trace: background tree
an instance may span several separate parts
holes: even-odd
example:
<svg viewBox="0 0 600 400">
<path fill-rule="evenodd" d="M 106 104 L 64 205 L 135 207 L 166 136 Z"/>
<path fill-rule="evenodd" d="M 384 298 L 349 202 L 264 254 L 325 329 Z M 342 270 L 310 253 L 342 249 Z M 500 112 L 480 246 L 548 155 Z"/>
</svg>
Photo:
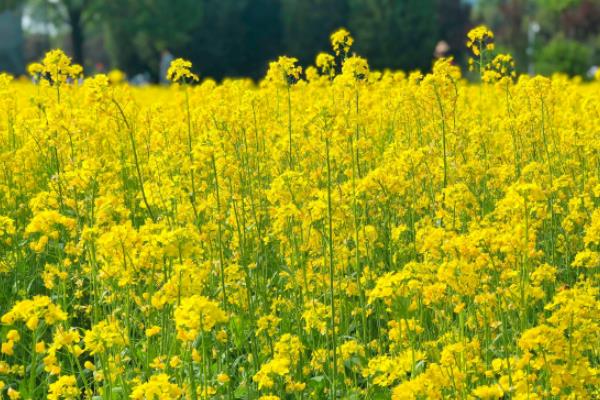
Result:
<svg viewBox="0 0 600 400">
<path fill-rule="evenodd" d="M 242 17 L 243 21 L 252 21 L 254 23 L 244 24 L 244 41 L 242 50 L 244 67 L 251 71 L 247 75 L 240 71 L 242 75 L 246 75 L 256 78 L 261 78 L 266 74 L 268 62 L 284 53 L 284 48 L 282 40 L 281 5 L 281 0 L 251 0 L 245 8 Z"/>
<path fill-rule="evenodd" d="M 22 12 L 21 7 L 17 7 L 9 2 L 0 3 L 0 73 L 2 68 L 8 72 L 14 74 L 21 74 L 25 70 L 24 65 L 22 48 L 23 38 L 23 34 L 21 24 Z"/>
<path fill-rule="evenodd" d="M 348 27 L 348 0 L 283 0 L 282 7 L 283 39 L 286 54 L 290 54 L 299 59 L 302 64 L 312 63 L 319 52 L 331 51 L 329 41 L 330 34 L 341 27 Z"/>
<path fill-rule="evenodd" d="M 28 8 L 28 15 L 34 19 L 34 23 L 49 23 L 55 26 L 59 30 L 64 27 L 68 30 L 73 61 L 84 66 L 85 57 L 84 50 L 84 45 L 86 38 L 86 26 L 94 17 L 98 11 L 98 7 L 102 4 L 102 0 L 9 0 L 10 6 L 21 5 Z"/>
<path fill-rule="evenodd" d="M 297 57 L 303 65 L 312 63 L 316 54 L 329 48 L 329 35 L 339 27 L 349 28 L 356 40 L 353 50 L 369 59 L 371 66 L 376 69 L 430 69 L 435 43 L 445 39 L 458 63 L 464 63 L 464 34 L 473 25 L 486 23 L 496 34 L 499 51 L 512 53 L 522 71 L 531 63 L 539 61 L 545 71 L 580 71 L 600 61 L 600 0 L 176 0 L 0 0 L 0 8 L 22 6 L 25 15 L 41 26 L 52 26 L 56 32 L 52 39 L 52 46 L 65 48 L 76 62 L 89 66 L 106 59 L 105 52 L 110 56 L 111 67 L 121 68 L 131 75 L 146 71 L 157 77 L 161 50 L 168 48 L 174 55 L 190 59 L 201 74 L 219 79 L 228 76 L 263 77 L 269 61 L 282 54 Z M 38 59 L 49 46 L 29 46 L 28 59 Z M 532 44 L 529 32 L 535 21 L 541 27 Z M 562 54 L 553 67 L 549 54 Z M 33 43 L 40 43 L 40 33 L 31 37 Z M 563 53 L 555 49 L 570 49 Z M 579 51 L 583 45 L 588 51 Z"/>
<path fill-rule="evenodd" d="M 373 68 L 412 69 L 418 68 L 425 69 L 430 67 L 435 44 L 439 37 L 437 29 L 434 0 L 349 0 L 349 27 L 356 40 L 355 50 L 368 59 Z"/>
<path fill-rule="evenodd" d="M 191 32 L 197 24 L 203 10 L 202 3 L 195 0 L 178 0 L 175 7 L 172 0 L 104 0 L 99 8 L 106 31 L 107 48 L 115 66 L 119 66 L 131 74 L 136 72 L 147 71 L 157 77 L 160 52 L 168 48 L 172 50 L 186 44 L 191 45 Z"/>
<path fill-rule="evenodd" d="M 600 0 L 480 0 L 475 3 L 473 23 L 485 22 L 496 32 L 498 42 L 504 44 L 504 50 L 512 53 L 517 60 L 517 66 L 526 71 L 528 63 L 534 62 L 538 67 L 533 72 L 548 73 L 561 71 L 573 74 L 575 70 L 584 73 L 595 63 L 600 63 Z M 535 23 L 540 31 L 536 33 L 534 42 L 529 42 L 532 37 L 530 30 Z M 530 52 L 526 50 L 531 47 Z"/>
<path fill-rule="evenodd" d="M 203 12 L 199 17 L 190 32 L 190 40 L 172 49 L 186 59 L 190 59 L 202 75 L 217 77 L 239 75 L 241 65 L 243 38 L 244 32 L 242 22 L 244 10 L 249 0 L 204 0 L 196 2 L 202 6 Z"/>
<path fill-rule="evenodd" d="M 458 62 L 462 61 L 466 52 L 465 49 L 465 38 L 470 26 L 470 16 L 471 8 L 469 4 L 461 0 L 437 0 L 436 5 L 436 22 L 438 38 L 447 42 L 450 47 L 450 54 L 453 55 Z"/>
</svg>

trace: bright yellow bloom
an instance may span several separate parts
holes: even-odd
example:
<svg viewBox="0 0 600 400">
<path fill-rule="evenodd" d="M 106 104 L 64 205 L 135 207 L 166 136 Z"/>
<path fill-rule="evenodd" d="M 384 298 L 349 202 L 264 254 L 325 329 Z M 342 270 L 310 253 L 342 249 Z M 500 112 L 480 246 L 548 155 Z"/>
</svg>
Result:
<svg viewBox="0 0 600 400">
<path fill-rule="evenodd" d="M 292 57 L 280 56 L 277 61 L 270 62 L 266 78 L 266 81 L 270 82 L 278 86 L 286 86 L 288 87 L 298 82 L 300 79 L 303 68 L 297 65 L 298 59 Z"/>
<path fill-rule="evenodd" d="M 187 341 L 193 341 L 202 332 L 209 332 L 217 324 L 226 322 L 228 320 L 227 316 L 220 308 L 216 302 L 210 300 L 203 296 L 196 295 L 183 299 L 181 303 L 176 309 L 174 314 L 178 340 Z"/>
<path fill-rule="evenodd" d="M 136 385 L 133 389 L 130 395 L 130 398 L 136 400 L 152 400 L 171 399 L 175 400 L 180 398 L 183 394 L 183 390 L 175 383 L 171 383 L 168 375 L 164 374 L 152 375 L 147 382 Z"/>
<path fill-rule="evenodd" d="M 467 47 L 472 50 L 473 54 L 479 57 L 484 50 L 494 50 L 494 35 L 492 31 L 484 25 L 480 25 L 470 30 L 467 35 L 468 39 L 467 43 Z"/>
<path fill-rule="evenodd" d="M 177 58 L 171 62 L 167 72 L 167 79 L 172 82 L 183 83 L 189 81 L 198 81 L 199 79 L 197 75 L 191 72 L 192 64 L 190 61 L 185 60 L 181 58 Z"/>
<path fill-rule="evenodd" d="M 504 393 L 502 389 L 497 385 L 483 385 L 479 386 L 473 390 L 472 394 L 478 398 L 484 400 L 488 400 L 499 399 L 503 397 Z"/>
<path fill-rule="evenodd" d="M 161 328 L 158 326 L 155 325 L 151 327 L 146 329 L 145 333 L 147 337 L 151 337 L 157 335 L 159 332 L 160 334 Z"/>
<path fill-rule="evenodd" d="M 62 376 L 55 382 L 50 384 L 49 387 L 48 400 L 74 400 L 79 398 L 80 394 L 80 390 L 77 386 L 77 380 L 75 376 L 70 375 L 68 376 Z"/>
<path fill-rule="evenodd" d="M 66 82 L 70 79 L 76 79 L 80 77 L 83 71 L 82 67 L 76 64 L 71 64 L 71 60 L 61 49 L 56 49 L 48 52 L 41 63 L 36 63 L 29 65 L 28 72 L 38 80 L 43 79 L 55 85 L 59 85 Z"/>
<path fill-rule="evenodd" d="M 34 296 L 33 299 L 20 301 L 15 304 L 11 310 L 2 316 L 1 320 L 3 324 L 13 324 L 18 321 L 23 321 L 30 330 L 34 330 L 38 327 L 40 320 L 44 321 L 47 325 L 52 325 L 56 323 L 67 319 L 67 314 L 58 306 L 52 303 L 51 299 L 46 296 Z"/>
<path fill-rule="evenodd" d="M 92 329 L 85 332 L 84 341 L 86 350 L 92 354 L 102 353 L 116 346 L 121 346 L 126 345 L 129 341 L 120 323 L 114 319 L 107 319 L 109 320 L 104 320 L 93 326 Z"/>
<path fill-rule="evenodd" d="M 354 40 L 349 32 L 346 29 L 342 28 L 331 34 L 330 39 L 331 45 L 333 50 L 336 55 L 341 56 L 339 55 L 345 56 L 349 51 L 354 42 Z"/>
<path fill-rule="evenodd" d="M 472 64 L 484 82 L 471 83 L 451 57 L 437 59 L 430 72 L 372 71 L 367 60 L 351 54 L 352 38 L 346 30 L 333 34 L 334 52 L 320 54 L 305 74 L 296 59 L 283 57 L 272 63 L 268 75 L 258 84 L 246 79 L 207 80 L 184 90 L 154 86 L 135 88 L 117 76 L 98 74 L 76 84 L 78 71 L 62 53 L 54 52 L 32 69 L 38 85 L 0 73 L 0 281 L 4 283 L 0 356 L 0 397 L 94 398 L 131 396 L 140 399 L 251 397 L 330 398 L 335 378 L 336 398 L 442 399 L 447 398 L 486 399 L 598 398 L 600 311 L 598 281 L 600 262 L 600 138 L 600 83 L 561 76 L 518 76 L 511 55 L 493 53 L 493 33 L 481 26 L 468 35 Z M 196 80 L 189 62 L 177 59 L 169 72 L 176 86 Z"/>
<path fill-rule="evenodd" d="M 316 58 L 315 64 L 323 75 L 332 77 L 335 73 L 335 58 L 331 55 L 327 53 L 319 53 Z"/>
</svg>

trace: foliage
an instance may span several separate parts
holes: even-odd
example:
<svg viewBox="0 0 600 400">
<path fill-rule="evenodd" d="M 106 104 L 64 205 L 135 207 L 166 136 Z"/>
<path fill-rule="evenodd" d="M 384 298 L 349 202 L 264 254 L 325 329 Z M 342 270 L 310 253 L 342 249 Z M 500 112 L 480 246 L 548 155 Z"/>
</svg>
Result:
<svg viewBox="0 0 600 400">
<path fill-rule="evenodd" d="M 540 7 L 547 8 L 550 10 L 559 12 L 564 10 L 570 7 L 580 4 L 583 0 L 536 0 L 536 1 Z"/>
<path fill-rule="evenodd" d="M 83 42 L 100 30 L 104 30 L 104 42 L 113 64 L 131 75 L 148 70 L 157 78 L 160 51 L 167 48 L 174 54 L 191 60 L 205 75 L 221 78 L 227 76 L 249 76 L 258 80 L 266 72 L 268 61 L 281 53 L 294 54 L 304 66 L 312 62 L 315 56 L 326 48 L 325 43 L 331 31 L 343 26 L 349 27 L 360 38 L 358 50 L 369 57 L 373 65 L 380 68 L 428 69 L 436 41 L 446 39 L 459 54 L 462 44 L 462 37 L 467 29 L 469 9 L 457 0 L 396 1 L 378 0 L 361 1 L 349 0 L 181 0 L 175 5 L 169 0 L 136 0 L 128 1 L 106 0 L 13 0 L 28 4 L 31 11 L 38 19 L 49 18 L 53 24 L 70 33 L 76 62 L 86 64 L 95 54 L 83 54 Z"/>
<path fill-rule="evenodd" d="M 128 72 L 147 70 L 157 75 L 159 55 L 161 51 L 167 48 L 171 49 L 190 43 L 192 36 L 192 31 L 203 14 L 204 8 L 194 0 L 180 0 L 175 8 L 172 1 L 164 0 L 133 0 L 129 1 L 111 0 L 102 1 L 101 10 L 107 29 L 108 48 L 116 65 L 122 66 Z"/>
<path fill-rule="evenodd" d="M 557 72 L 563 72 L 572 76 L 576 75 L 580 75 L 584 76 L 589 68 L 592 54 L 589 47 L 581 43 L 563 38 L 557 37 L 541 49 L 536 57 L 536 70 L 540 73 L 548 75 Z"/>
<path fill-rule="evenodd" d="M 404 1 L 384 0 L 349 0 L 350 15 L 349 26 L 357 39 L 357 49 L 360 53 L 365 55 L 376 68 L 385 68 L 410 70 L 415 69 L 429 69 L 433 52 L 438 36 L 436 21 L 436 14 L 432 12 L 436 1 L 430 0 L 408 0 Z"/>
</svg>

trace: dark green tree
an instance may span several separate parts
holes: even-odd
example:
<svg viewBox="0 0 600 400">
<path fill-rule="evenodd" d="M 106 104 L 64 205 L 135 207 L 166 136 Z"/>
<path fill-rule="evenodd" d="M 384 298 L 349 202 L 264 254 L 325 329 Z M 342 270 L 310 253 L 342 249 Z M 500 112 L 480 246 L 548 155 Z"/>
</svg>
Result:
<svg viewBox="0 0 600 400">
<path fill-rule="evenodd" d="M 340 27 L 347 27 L 348 21 L 348 0 L 283 0 L 282 5 L 282 16 L 284 48 L 286 54 L 296 57 L 305 65 L 313 62 L 317 53 L 324 51 L 330 51 L 329 35 Z"/>
<path fill-rule="evenodd" d="M 285 52 L 282 46 L 281 0 L 203 0 L 199 2 L 202 6 L 203 12 L 201 17 L 191 32 L 189 41 L 181 45 L 172 47 L 175 55 L 180 55 L 192 61 L 194 68 L 204 76 L 209 76 L 218 79 L 229 76 L 247 76 L 257 79 L 265 75 L 268 61 Z"/>
<path fill-rule="evenodd" d="M 239 75 L 242 68 L 242 59 L 244 40 L 244 30 L 242 24 L 242 17 L 249 0 L 203 0 L 198 2 L 203 7 L 203 12 L 190 33 L 190 40 L 173 48 L 174 53 L 192 61 L 195 69 L 203 75 L 218 78 L 225 76 Z"/>
<path fill-rule="evenodd" d="M 356 40 L 355 50 L 363 56 L 367 57 L 371 66 L 375 68 L 407 69 L 408 70 L 417 68 L 426 69 L 430 67 L 435 45 L 439 37 L 436 23 L 435 0 L 349 0 L 349 6 L 350 16 L 349 27 Z"/>
<path fill-rule="evenodd" d="M 86 26 L 97 14 L 101 1 L 102 0 L 4 0 L 3 7 L 27 6 L 29 9 L 29 14 L 36 19 L 48 19 L 43 23 L 51 23 L 60 28 L 64 26 L 68 28 L 72 50 L 73 62 L 83 65 L 85 60 L 84 56 L 84 44 L 86 36 Z"/>
<path fill-rule="evenodd" d="M 242 25 L 244 29 L 242 50 L 244 70 L 246 70 L 248 75 L 254 78 L 261 78 L 266 74 L 268 62 L 273 59 L 284 53 L 282 42 L 281 0 L 250 0 L 247 4 L 242 15 Z"/>
<path fill-rule="evenodd" d="M 107 42 L 107 47 L 115 65 L 120 67 L 129 73 L 139 72 L 143 70 L 151 72 L 156 78 L 158 71 L 158 67 L 161 51 L 167 49 L 173 50 L 190 43 L 192 37 L 191 33 L 200 20 L 203 10 L 202 3 L 195 0 L 179 0 L 175 3 L 169 0 L 104 0 L 100 10 L 106 30 Z"/>
<path fill-rule="evenodd" d="M 466 35 L 470 27 L 470 18 L 471 8 L 468 3 L 461 0 L 437 0 L 436 4 L 437 32 L 440 40 L 446 41 L 450 47 L 449 54 L 455 57 L 456 61 L 463 61 L 464 55 L 466 53 L 465 48 Z"/>
<path fill-rule="evenodd" d="M 540 51 L 536 58 L 536 72 L 546 75 L 550 75 L 556 72 L 562 72 L 572 76 L 577 75 L 584 76 L 590 66 L 592 52 L 589 47 L 573 40 L 566 39 L 560 36 L 557 36 L 545 46 Z"/>
</svg>

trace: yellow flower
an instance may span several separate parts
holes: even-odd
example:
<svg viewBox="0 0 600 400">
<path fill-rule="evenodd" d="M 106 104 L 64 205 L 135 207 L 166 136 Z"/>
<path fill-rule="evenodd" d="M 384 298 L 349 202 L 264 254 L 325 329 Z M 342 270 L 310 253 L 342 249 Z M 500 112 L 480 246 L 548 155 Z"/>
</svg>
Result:
<svg viewBox="0 0 600 400">
<path fill-rule="evenodd" d="M 492 31 L 488 29 L 485 25 L 480 25 L 470 30 L 467 35 L 468 39 L 467 43 L 467 47 L 472 50 L 473 54 L 479 57 L 484 50 L 494 50 L 494 35 Z"/>
<path fill-rule="evenodd" d="M 152 375 L 147 382 L 136 385 L 131 391 L 130 398 L 135 400 L 158 399 L 171 399 L 175 400 L 181 398 L 183 391 L 177 384 L 171 383 L 168 375 L 164 374 Z"/>
<path fill-rule="evenodd" d="M 223 385 L 229 383 L 231 379 L 230 378 L 227 374 L 221 373 L 217 375 L 217 381 L 221 384 Z"/>
<path fill-rule="evenodd" d="M 77 386 L 77 380 L 75 376 L 70 375 L 68 376 L 63 376 L 53 383 L 52 382 L 49 386 L 48 400 L 70 400 L 79 399 L 80 394 L 80 390 Z"/>
<path fill-rule="evenodd" d="M 48 325 L 52 325 L 60 321 L 65 321 L 68 315 L 58 306 L 52 303 L 51 299 L 46 296 L 35 296 L 30 300 L 23 300 L 16 303 L 11 310 L 2 316 L 1 320 L 3 324 L 12 324 L 18 321 L 23 321 L 30 330 L 35 330 L 38 326 L 41 319 Z"/>
<path fill-rule="evenodd" d="M 262 316 L 258 319 L 257 324 L 258 329 L 257 330 L 257 335 L 263 332 L 267 332 L 269 336 L 274 336 L 277 330 L 278 325 L 281 321 L 281 319 L 274 315 L 265 315 L 267 316 Z"/>
<path fill-rule="evenodd" d="M 494 34 L 482 26 L 469 33 L 470 68 L 477 70 L 483 82 L 470 82 L 452 58 L 437 58 L 430 73 L 370 70 L 368 59 L 352 56 L 353 39 L 345 29 L 332 34 L 333 52 L 318 54 L 314 65 L 304 72 L 296 58 L 277 58 L 259 85 L 247 79 L 208 80 L 185 89 L 198 78 L 187 60 L 172 63 L 168 76 L 185 91 L 156 86 L 131 87 L 120 73 L 99 74 L 78 85 L 80 70 L 60 51 L 29 67 L 38 85 L 0 73 L 0 277 L 3 284 L 0 397 L 21 397 L 80 398 L 132 396 L 139 399 L 214 398 L 248 394 L 254 398 L 331 398 L 334 374 L 338 398 L 440 399 L 444 398 L 487 399 L 596 398 L 598 390 L 600 227 L 600 141 L 598 134 L 600 83 L 562 76 L 542 77 L 517 76 L 514 59 L 508 54 L 493 54 Z"/>
<path fill-rule="evenodd" d="M 311 300 L 304 305 L 304 311 L 302 314 L 302 318 L 305 322 L 304 328 L 309 334 L 314 328 L 320 335 L 325 335 L 327 331 L 327 326 L 329 315 L 329 308 L 323 304 L 315 300 Z"/>
<path fill-rule="evenodd" d="M 108 73 L 107 77 L 111 84 L 120 84 L 126 81 L 127 76 L 124 72 L 118 69 L 113 69 Z"/>
<path fill-rule="evenodd" d="M 102 353 L 116 346 L 121 346 L 126 345 L 129 341 L 120 323 L 114 319 L 107 319 L 109 320 L 104 320 L 93 326 L 92 329 L 85 332 L 84 339 L 86 350 L 92 354 Z"/>
<path fill-rule="evenodd" d="M 302 72 L 302 67 L 297 65 L 298 59 L 292 57 L 280 56 L 277 61 L 274 61 L 269 64 L 269 68 L 265 80 L 279 86 L 284 86 L 289 87 L 298 82 Z"/>
<path fill-rule="evenodd" d="M 84 367 L 89 370 L 94 371 L 96 369 L 94 365 L 91 361 L 87 361 L 84 363 Z"/>
<path fill-rule="evenodd" d="M 1 353 L 4 354 L 11 356 L 14 354 L 14 341 L 10 340 L 6 342 L 3 342 L 1 345 Z"/>
<path fill-rule="evenodd" d="M 342 69 L 342 78 L 346 79 L 350 83 L 356 82 L 363 81 L 367 80 L 369 73 L 369 66 L 367 60 L 358 56 L 353 56 L 346 59 L 343 64 Z"/>
<path fill-rule="evenodd" d="M 172 368 L 176 368 L 180 366 L 182 362 L 181 358 L 178 356 L 173 356 L 169 361 L 169 366 Z"/>
<path fill-rule="evenodd" d="M 9 340 L 16 342 L 18 342 L 20 339 L 20 335 L 18 331 L 13 329 L 14 330 L 10 330 L 6 335 L 6 338 Z"/>
<path fill-rule="evenodd" d="M 41 353 L 45 352 L 46 348 L 46 345 L 44 341 L 40 341 L 36 343 L 35 348 L 36 353 Z"/>
<path fill-rule="evenodd" d="M 165 358 L 164 356 L 157 356 L 159 357 L 155 357 L 149 365 L 152 369 L 158 370 L 162 370 L 166 369 Z"/>
<path fill-rule="evenodd" d="M 331 45 L 333 50 L 336 55 L 340 56 L 345 56 L 349 51 L 351 47 L 354 42 L 354 40 L 348 31 L 344 28 L 340 28 L 330 36 Z"/>
<path fill-rule="evenodd" d="M 17 400 L 21 398 L 20 392 L 16 390 L 11 387 L 9 387 L 7 391 L 7 394 L 10 400 Z"/>
<path fill-rule="evenodd" d="M 174 315 L 178 339 L 185 341 L 192 341 L 197 337 L 200 332 L 209 332 L 217 324 L 226 322 L 228 319 L 226 315 L 220 308 L 216 302 L 210 300 L 203 296 L 196 295 L 182 299 L 181 303 L 176 309 Z"/>
<path fill-rule="evenodd" d="M 491 62 L 486 65 L 483 77 L 483 81 L 490 83 L 498 81 L 504 78 L 508 78 L 511 80 L 516 78 L 515 62 L 511 55 L 507 54 L 498 54 Z"/>
<path fill-rule="evenodd" d="M 146 329 L 145 333 L 147 337 L 151 337 L 157 335 L 159 332 L 160 334 L 161 328 L 158 326 L 155 325 L 151 327 Z"/>
<path fill-rule="evenodd" d="M 331 55 L 327 53 L 319 53 L 316 58 L 315 64 L 323 75 L 331 77 L 335 74 L 335 58 Z"/>
<path fill-rule="evenodd" d="M 275 345 L 275 355 L 271 360 L 263 364 L 258 372 L 253 377 L 253 381 L 258 384 L 259 390 L 263 388 L 270 388 L 274 386 L 273 375 L 282 376 L 287 375 L 290 371 L 291 366 L 297 362 L 303 347 L 298 337 L 288 334 L 284 334 Z"/>
<path fill-rule="evenodd" d="M 49 81 L 51 84 L 58 85 L 65 83 L 70 79 L 76 79 L 80 77 L 83 71 L 82 67 L 76 64 L 71 64 L 71 60 L 61 49 L 57 49 L 47 52 L 41 63 L 37 63 L 31 64 L 28 68 L 28 72 L 37 80 L 43 79 Z"/>
<path fill-rule="evenodd" d="M 497 385 L 483 385 L 479 386 L 473 390 L 472 394 L 478 398 L 484 400 L 488 400 L 499 399 L 504 396 L 504 391 Z"/>
<path fill-rule="evenodd" d="M 181 58 L 178 58 L 172 61 L 167 71 L 167 79 L 171 81 L 171 82 L 182 83 L 193 81 L 198 81 L 199 77 L 195 74 L 191 72 L 192 63 L 188 61 Z"/>
</svg>

